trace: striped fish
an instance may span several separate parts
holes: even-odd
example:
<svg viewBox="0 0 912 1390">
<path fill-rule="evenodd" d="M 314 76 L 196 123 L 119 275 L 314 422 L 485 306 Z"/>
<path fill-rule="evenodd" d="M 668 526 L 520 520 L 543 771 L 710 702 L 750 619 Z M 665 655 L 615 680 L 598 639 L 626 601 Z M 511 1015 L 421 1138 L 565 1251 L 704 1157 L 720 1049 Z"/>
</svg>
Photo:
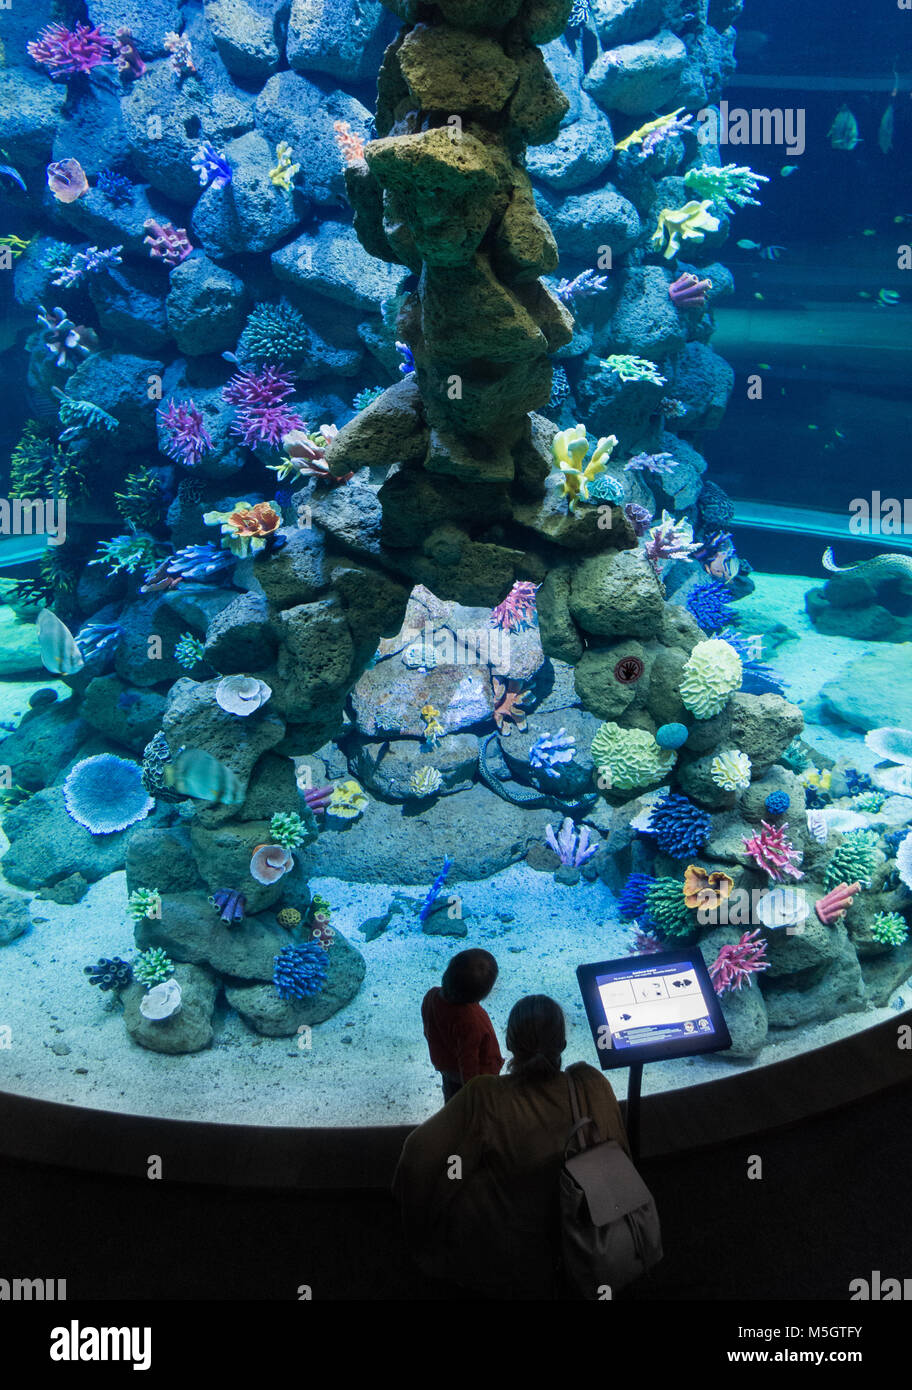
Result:
<svg viewBox="0 0 912 1390">
<path fill-rule="evenodd" d="M 72 674 L 80 670 L 86 663 L 69 628 L 49 609 L 43 609 L 36 620 L 40 655 L 43 666 L 51 673 L 62 675 Z"/>
<path fill-rule="evenodd" d="M 183 749 L 162 769 L 162 780 L 167 787 L 182 794 L 207 802 L 228 805 L 237 805 L 242 803 L 245 797 L 245 786 L 241 779 L 213 756 L 199 749 Z"/>
</svg>

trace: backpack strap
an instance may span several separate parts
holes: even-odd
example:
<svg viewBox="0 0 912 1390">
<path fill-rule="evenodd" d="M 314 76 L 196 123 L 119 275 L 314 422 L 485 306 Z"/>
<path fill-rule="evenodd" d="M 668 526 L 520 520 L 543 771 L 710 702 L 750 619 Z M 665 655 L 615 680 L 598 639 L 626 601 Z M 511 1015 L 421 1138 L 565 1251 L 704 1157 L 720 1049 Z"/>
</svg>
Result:
<svg viewBox="0 0 912 1390">
<path fill-rule="evenodd" d="M 579 1136 L 579 1145 L 580 1151 L 602 1142 L 601 1135 L 593 1118 L 587 1115 L 583 1115 L 576 1081 L 569 1072 L 565 1073 L 567 1079 L 570 1098 L 570 1105 L 573 1124 L 570 1132 L 567 1137 L 565 1149 L 569 1148 L 575 1137 Z M 590 1126 L 594 1138 L 587 1143 L 582 1132 Z"/>
</svg>

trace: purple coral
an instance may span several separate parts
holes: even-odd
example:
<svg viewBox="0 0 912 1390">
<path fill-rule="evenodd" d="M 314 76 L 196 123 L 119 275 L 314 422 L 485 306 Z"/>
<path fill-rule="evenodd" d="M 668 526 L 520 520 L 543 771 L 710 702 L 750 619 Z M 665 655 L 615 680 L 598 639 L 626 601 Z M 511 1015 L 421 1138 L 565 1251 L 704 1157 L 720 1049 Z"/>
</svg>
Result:
<svg viewBox="0 0 912 1390">
<path fill-rule="evenodd" d="M 186 229 L 176 227 L 170 222 L 161 223 L 149 217 L 144 223 L 144 229 L 147 233 L 143 240 L 149 247 L 150 257 L 161 259 L 172 268 L 182 262 L 191 254 L 193 247 L 188 239 Z"/>
<path fill-rule="evenodd" d="M 210 902 L 219 912 L 220 920 L 231 926 L 244 920 L 246 905 L 245 895 L 238 890 L 229 890 L 217 890 L 211 895 Z"/>
<path fill-rule="evenodd" d="M 633 528 L 637 537 L 643 537 L 654 515 L 646 508 L 636 503 L 631 502 L 626 504 L 624 508 L 625 515 Z"/>
<path fill-rule="evenodd" d="M 54 360 L 56 367 L 70 369 L 77 365 L 73 358 L 87 356 L 97 343 L 97 338 L 93 330 L 82 325 L 76 325 L 70 320 L 62 307 L 56 306 L 50 311 L 39 305 L 38 322 L 44 325 L 46 331 L 44 345 Z"/>
<path fill-rule="evenodd" d="M 115 30 L 114 47 L 115 51 L 114 58 L 115 64 L 122 77 L 138 78 L 146 72 L 146 65 L 137 51 L 131 31 L 123 26 Z"/>
<path fill-rule="evenodd" d="M 737 943 L 723 945 L 709 971 L 716 993 L 720 995 L 729 990 L 740 989 L 745 980 L 752 985 L 751 975 L 769 968 L 770 962 L 765 960 L 767 944 L 763 939 L 757 940 L 759 928 L 752 932 L 744 933 Z"/>
<path fill-rule="evenodd" d="M 589 843 L 589 829 L 584 825 L 577 832 L 572 820 L 568 816 L 563 822 L 559 833 L 556 836 L 550 823 L 546 828 L 546 841 L 559 857 L 562 866 L 577 868 L 584 864 L 598 850 L 598 845 Z"/>
<path fill-rule="evenodd" d="M 96 27 L 79 21 L 72 31 L 60 23 L 50 24 L 43 29 L 37 39 L 26 43 L 27 51 L 35 62 L 47 68 L 53 77 L 67 76 L 79 73 L 88 74 L 97 66 L 111 62 L 113 54 L 113 40 Z"/>
<path fill-rule="evenodd" d="M 651 529 L 645 547 L 646 556 L 654 566 L 665 560 L 692 560 L 695 548 L 691 524 L 685 521 L 678 521 L 666 511 L 663 511 L 661 521 Z"/>
<path fill-rule="evenodd" d="M 199 464 L 203 456 L 213 448 L 213 440 L 204 425 L 202 414 L 192 400 L 176 403 L 170 399 L 167 408 L 159 408 L 158 415 L 163 428 L 170 437 L 165 452 L 172 458 L 188 467 L 194 467 Z"/>
<path fill-rule="evenodd" d="M 692 273 L 684 272 L 668 286 L 668 295 L 676 307 L 704 307 L 706 294 L 712 287 L 712 282 L 708 279 L 701 279 Z"/>
<path fill-rule="evenodd" d="M 157 566 L 147 572 L 140 593 L 155 592 L 176 588 L 185 579 L 204 581 L 215 576 L 222 580 L 235 563 L 236 558 L 232 553 L 208 543 L 185 546 Z"/>
<path fill-rule="evenodd" d="M 294 387 L 292 375 L 271 364 L 265 364 L 262 368 L 239 371 L 223 390 L 223 400 L 238 407 L 237 416 L 231 427 L 232 433 L 240 436 L 245 446 L 251 448 L 262 442 L 279 448 L 285 435 L 297 430 L 306 431 L 306 424 L 299 415 L 283 403 L 286 397 L 293 394 Z"/>
<path fill-rule="evenodd" d="M 664 452 L 656 454 L 641 453 L 634 456 L 624 465 L 624 471 L 645 471 L 662 475 L 668 474 L 677 466 L 676 461 L 670 453 Z"/>
<path fill-rule="evenodd" d="M 569 307 L 574 307 L 574 301 L 595 296 L 608 288 L 607 276 L 599 275 L 592 269 L 586 269 L 571 280 L 561 279 L 555 291 L 556 297 Z"/>
</svg>

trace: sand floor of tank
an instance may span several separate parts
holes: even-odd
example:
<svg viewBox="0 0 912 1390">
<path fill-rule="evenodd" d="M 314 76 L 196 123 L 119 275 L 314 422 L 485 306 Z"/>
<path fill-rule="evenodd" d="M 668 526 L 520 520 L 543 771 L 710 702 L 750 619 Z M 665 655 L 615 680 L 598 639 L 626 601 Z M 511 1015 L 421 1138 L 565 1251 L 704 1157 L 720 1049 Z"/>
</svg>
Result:
<svg viewBox="0 0 912 1390">
<path fill-rule="evenodd" d="M 419 1015 L 421 997 L 439 978 L 452 953 L 469 945 L 485 946 L 499 958 L 500 980 L 486 1005 L 502 1041 L 509 1007 L 525 993 L 545 992 L 560 1000 L 568 1015 L 568 1060 L 597 1060 L 574 976 L 577 964 L 627 954 L 631 929 L 618 921 L 613 896 L 601 882 L 566 887 L 520 863 L 484 881 L 458 885 L 469 927 L 465 939 L 425 936 L 412 915 L 394 917 L 392 928 L 372 942 L 364 942 L 359 924 L 385 911 L 395 892 L 419 902 L 423 893 L 411 886 L 348 884 L 326 876 L 311 884 L 334 904 L 334 922 L 366 956 L 367 975 L 359 995 L 341 1012 L 313 1030 L 309 1049 L 294 1040 L 255 1036 L 231 1010 L 218 1012 L 214 1045 L 199 1054 L 171 1057 L 146 1051 L 128 1039 L 117 1003 L 90 986 L 81 968 L 101 956 L 130 955 L 133 945 L 122 872 L 102 880 L 74 907 L 32 900 L 33 930 L 0 951 L 0 1033 L 8 1025 L 8 1046 L 0 1046 L 0 1089 L 93 1108 L 171 1118 L 268 1125 L 339 1126 L 417 1123 L 440 1104 L 437 1079 L 427 1057 Z M 751 616 L 773 616 L 798 634 L 772 660 L 809 719 L 806 740 L 832 758 L 848 752 L 858 767 L 871 767 L 873 759 L 857 733 L 816 724 L 819 687 L 864 651 L 866 644 L 816 633 L 803 614 L 803 594 L 812 581 L 795 576 L 758 576 L 756 593 L 740 605 L 743 631 L 751 631 Z M 754 1064 L 738 1064 L 713 1056 L 647 1066 L 643 1086 L 645 1094 L 705 1082 L 749 1066 L 754 1069 L 817 1047 L 881 1021 L 912 998 L 908 981 L 893 996 L 888 1006 L 796 1030 L 777 1031 Z M 625 1094 L 626 1072 L 611 1075 L 619 1096 Z"/>
</svg>

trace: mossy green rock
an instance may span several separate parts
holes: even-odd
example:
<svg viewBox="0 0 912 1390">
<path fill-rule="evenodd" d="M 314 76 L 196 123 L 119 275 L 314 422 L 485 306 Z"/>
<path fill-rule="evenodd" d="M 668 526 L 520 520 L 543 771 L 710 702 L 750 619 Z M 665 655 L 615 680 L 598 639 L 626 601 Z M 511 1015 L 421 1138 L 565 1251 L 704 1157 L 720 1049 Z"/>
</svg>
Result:
<svg viewBox="0 0 912 1390">
<path fill-rule="evenodd" d="M 209 1046 L 213 1037 L 212 1021 L 218 985 L 209 971 L 194 965 L 184 964 L 176 967 L 173 977 L 181 987 L 181 1007 L 176 1013 L 163 1020 L 148 1020 L 140 1013 L 140 1004 L 146 992 L 141 985 L 133 983 L 123 992 L 124 1022 L 128 1033 L 134 1042 L 149 1050 L 167 1054 L 184 1054 L 200 1051 Z"/>
<path fill-rule="evenodd" d="M 586 632 L 597 636 L 646 638 L 654 636 L 661 626 L 664 604 L 661 588 L 645 555 L 639 550 L 613 551 L 584 560 L 573 575 L 569 605 L 573 620 Z"/>
</svg>

